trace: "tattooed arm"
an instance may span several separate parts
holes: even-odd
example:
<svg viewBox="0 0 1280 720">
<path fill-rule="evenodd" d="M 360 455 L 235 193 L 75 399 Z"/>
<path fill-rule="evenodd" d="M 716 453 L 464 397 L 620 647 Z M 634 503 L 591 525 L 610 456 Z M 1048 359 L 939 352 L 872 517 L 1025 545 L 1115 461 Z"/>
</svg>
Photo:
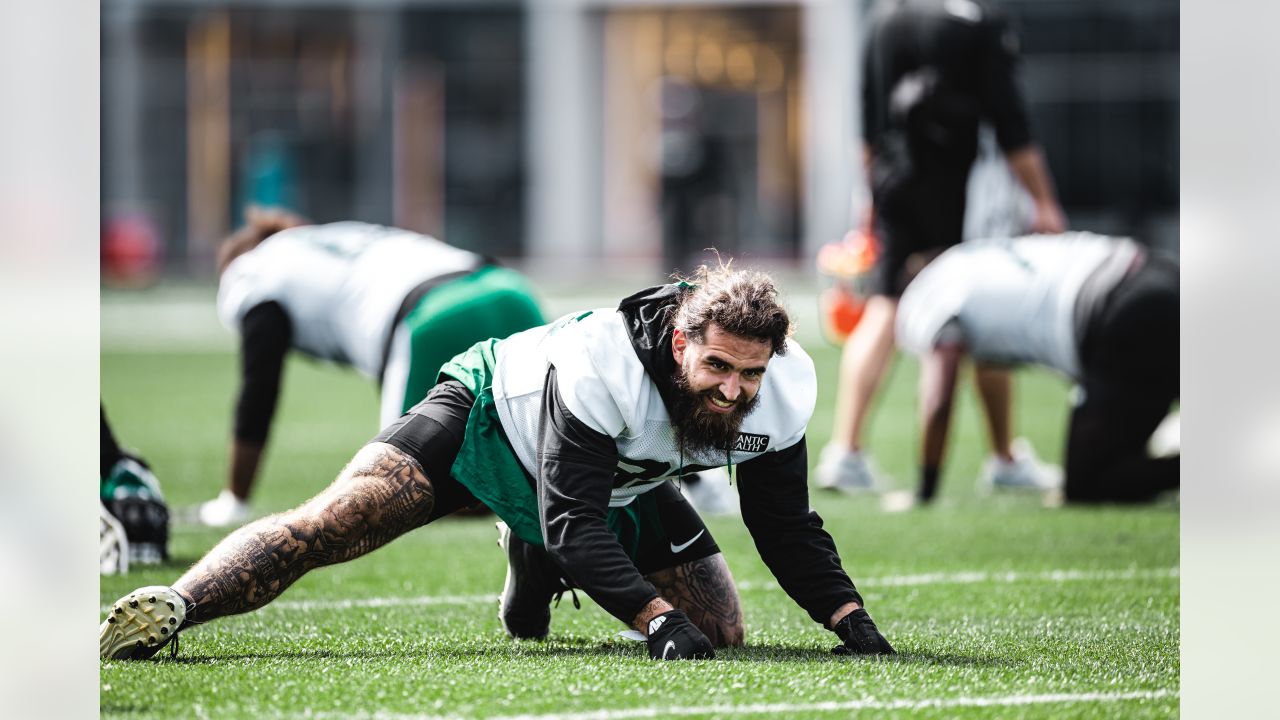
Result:
<svg viewBox="0 0 1280 720">
<path fill-rule="evenodd" d="M 716 647 L 741 645 L 743 641 L 743 618 L 739 599 L 733 579 L 723 555 L 718 553 L 712 556 L 653 573 L 646 577 L 664 598 L 677 608 L 683 610 Z"/>
<path fill-rule="evenodd" d="M 375 550 L 399 536 L 426 523 L 435 502 L 434 491 L 419 464 L 396 447 L 380 442 L 366 445 L 328 488 L 301 507 L 251 523 L 224 539 L 174 584 L 174 589 L 195 605 L 187 617 L 194 622 L 202 622 L 218 617 L 251 611 L 268 603 L 309 570 L 350 560 Z"/>
</svg>

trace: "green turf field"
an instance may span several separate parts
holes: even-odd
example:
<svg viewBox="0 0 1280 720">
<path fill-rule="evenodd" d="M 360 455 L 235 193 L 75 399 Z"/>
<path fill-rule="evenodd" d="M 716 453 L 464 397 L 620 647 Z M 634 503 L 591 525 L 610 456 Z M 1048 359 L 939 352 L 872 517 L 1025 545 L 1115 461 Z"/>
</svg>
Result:
<svg viewBox="0 0 1280 720">
<path fill-rule="evenodd" d="M 748 645 L 705 663 L 653 663 L 641 645 L 616 638 L 621 626 L 584 597 L 580 612 L 566 602 L 554 611 L 551 641 L 521 644 L 505 638 L 495 612 L 505 567 L 491 519 L 448 520 L 414 532 L 370 556 L 307 576 L 265 610 L 185 632 L 177 660 L 101 664 L 101 706 L 103 717 L 570 717 L 574 718 L 697 717 L 1169 717 L 1179 712 L 1179 512 L 1171 505 L 1137 509 L 1044 510 L 1028 496 L 977 497 L 973 483 L 986 447 L 970 384 L 965 384 L 952 437 L 952 459 L 937 507 L 898 514 L 882 514 L 873 499 L 818 495 L 813 499 L 879 625 L 901 654 L 890 659 L 839 659 L 827 652 L 838 639 L 817 626 L 772 583 L 738 518 L 708 520 L 741 586 Z M 102 354 L 102 398 L 118 436 L 150 460 L 176 513 L 215 494 L 223 481 L 237 360 L 229 352 L 135 353 L 112 350 Z M 355 374 L 292 357 L 256 504 L 263 513 L 285 508 L 323 487 L 375 430 L 375 388 Z M 869 442 L 881 464 L 902 488 L 913 484 L 915 365 L 902 361 L 881 398 Z M 1050 375 L 1026 372 L 1016 382 L 1017 425 L 1046 459 L 1058 461 L 1066 414 L 1066 385 Z M 101 579 L 102 607 L 136 586 L 169 583 L 222 535 L 180 523 L 174 528 L 172 564 Z M 822 388 L 809 439 L 812 461 L 829 434 L 837 351 L 810 341 Z"/>
</svg>

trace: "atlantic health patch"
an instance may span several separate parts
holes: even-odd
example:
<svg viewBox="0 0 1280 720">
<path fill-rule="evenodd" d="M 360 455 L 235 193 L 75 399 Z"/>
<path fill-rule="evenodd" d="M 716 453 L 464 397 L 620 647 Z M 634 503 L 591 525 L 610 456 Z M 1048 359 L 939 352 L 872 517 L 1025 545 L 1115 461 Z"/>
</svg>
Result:
<svg viewBox="0 0 1280 720">
<path fill-rule="evenodd" d="M 762 453 L 768 448 L 770 440 L 769 436 L 765 435 L 740 432 L 738 435 L 734 445 L 733 450 L 738 452 L 757 453 Z"/>
</svg>

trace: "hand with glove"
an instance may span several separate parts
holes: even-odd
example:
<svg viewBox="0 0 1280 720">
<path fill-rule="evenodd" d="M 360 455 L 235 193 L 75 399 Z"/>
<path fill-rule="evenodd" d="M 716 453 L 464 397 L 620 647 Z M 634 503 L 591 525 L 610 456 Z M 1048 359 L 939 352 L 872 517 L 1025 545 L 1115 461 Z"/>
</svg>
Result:
<svg viewBox="0 0 1280 720">
<path fill-rule="evenodd" d="M 867 655 L 896 654 L 895 650 L 880 632 L 872 619 L 865 609 L 860 608 L 853 611 L 836 623 L 834 630 L 844 643 L 834 648 L 832 652 L 838 655 Z"/>
<path fill-rule="evenodd" d="M 710 659 L 716 657 L 711 643 L 704 633 L 695 626 L 684 612 L 677 608 L 658 615 L 649 621 L 647 642 L 650 656 L 654 660 Z"/>
</svg>

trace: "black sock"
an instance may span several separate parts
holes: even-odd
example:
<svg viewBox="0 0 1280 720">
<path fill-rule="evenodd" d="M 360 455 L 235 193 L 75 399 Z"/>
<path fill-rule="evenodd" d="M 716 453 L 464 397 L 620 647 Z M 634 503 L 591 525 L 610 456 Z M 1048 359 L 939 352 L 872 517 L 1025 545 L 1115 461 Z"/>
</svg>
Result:
<svg viewBox="0 0 1280 720">
<path fill-rule="evenodd" d="M 921 480 L 918 492 L 918 499 L 923 503 L 928 503 L 932 501 L 936 493 L 939 479 L 940 471 L 938 467 L 923 467 L 921 471 Z"/>
</svg>

